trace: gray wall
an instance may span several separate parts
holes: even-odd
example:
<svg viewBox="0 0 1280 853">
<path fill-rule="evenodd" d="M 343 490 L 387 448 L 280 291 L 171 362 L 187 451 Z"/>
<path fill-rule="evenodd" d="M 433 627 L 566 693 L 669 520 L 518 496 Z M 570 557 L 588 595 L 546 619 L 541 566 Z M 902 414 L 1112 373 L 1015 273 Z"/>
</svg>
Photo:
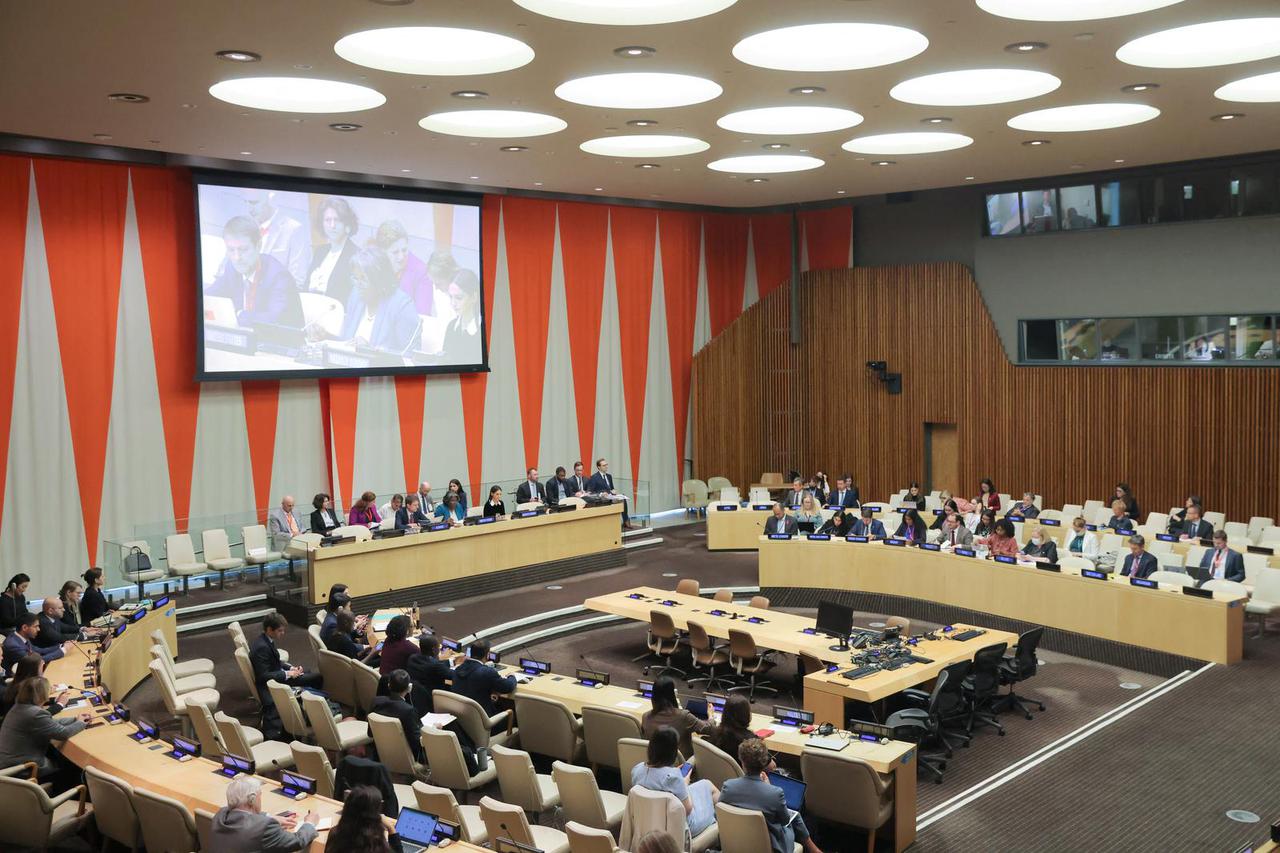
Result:
<svg viewBox="0 0 1280 853">
<path fill-rule="evenodd" d="M 1017 360 L 1017 320 L 1036 317 L 1105 316 L 1271 312 L 1280 311 L 1280 218 L 1272 216 L 1057 233 L 1019 238 L 982 239 L 982 188 L 960 188 L 916 193 L 910 203 L 886 204 L 882 197 L 856 200 L 854 264 L 873 266 L 957 260 L 970 266 L 1010 359 Z"/>
</svg>

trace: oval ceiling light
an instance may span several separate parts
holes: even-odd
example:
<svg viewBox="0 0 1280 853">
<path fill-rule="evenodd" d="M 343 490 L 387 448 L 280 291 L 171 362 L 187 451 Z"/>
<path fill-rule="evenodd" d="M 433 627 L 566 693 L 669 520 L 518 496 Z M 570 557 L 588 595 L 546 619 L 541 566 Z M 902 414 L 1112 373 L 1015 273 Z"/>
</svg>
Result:
<svg viewBox="0 0 1280 853">
<path fill-rule="evenodd" d="M 1116 51 L 1116 57 L 1123 62 L 1136 66 L 1160 68 L 1196 68 L 1233 64 L 1280 56 L 1280 16 L 1207 22 L 1161 31 L 1129 41 Z"/>
<path fill-rule="evenodd" d="M 788 154 L 786 155 L 750 155 L 725 158 L 708 163 L 708 168 L 722 172 L 753 174 L 771 174 L 804 171 L 818 168 L 824 165 L 824 161 L 814 157 Z"/>
<path fill-rule="evenodd" d="M 1257 103 L 1280 102 L 1280 72 L 1271 72 L 1234 81 L 1219 88 L 1214 92 L 1215 97 L 1228 101 L 1246 103 Z"/>
<path fill-rule="evenodd" d="M 342 113 L 366 110 L 382 106 L 386 101 L 386 97 L 372 88 L 333 80 L 290 77 L 251 77 L 227 80 L 216 83 L 209 88 L 209 93 L 219 100 L 240 106 L 266 110 L 303 113 Z"/>
<path fill-rule="evenodd" d="M 706 141 L 691 137 L 667 135 L 628 135 L 590 139 L 578 146 L 585 152 L 602 156 L 643 158 L 680 156 L 698 153 L 708 150 L 710 146 Z"/>
<path fill-rule="evenodd" d="M 990 14 L 1012 19 L 1032 21 L 1078 21 L 1102 19 L 1141 13 L 1177 4 L 1183 0 L 976 0 L 977 6 Z"/>
<path fill-rule="evenodd" d="M 874 155 L 903 155 L 933 153 L 954 150 L 969 146 L 975 141 L 964 134 L 940 132 L 902 132 L 865 136 L 856 138 L 844 143 L 841 148 L 854 153 Z"/>
<path fill-rule="evenodd" d="M 517 5 L 544 16 L 580 23 L 629 26 L 662 24 L 690 20 L 717 13 L 735 4 L 738 0 L 513 0 Z"/>
<path fill-rule="evenodd" d="M 861 124 L 864 120 L 862 115 L 851 110 L 829 107 L 803 106 L 790 106 L 752 109 L 727 114 L 717 120 L 717 126 L 734 132 L 765 135 L 782 135 L 818 133 L 847 129 Z"/>
<path fill-rule="evenodd" d="M 424 129 L 449 135 L 488 138 L 504 138 L 542 136 L 564 130 L 568 123 L 555 116 L 532 112 L 512 110 L 459 110 L 432 114 L 421 119 L 418 124 Z"/>
<path fill-rule="evenodd" d="M 1019 130 L 1039 132 L 1078 132 L 1103 130 L 1128 126 L 1153 120 L 1161 114 L 1159 109 L 1149 105 L 1130 103 L 1099 103 L 1074 105 L 1031 111 L 1011 118 L 1007 123 L 1009 127 Z"/>
<path fill-rule="evenodd" d="M 1044 72 L 1021 69 L 970 69 L 927 75 L 907 80 L 893 87 L 889 94 L 896 100 L 919 105 L 950 106 L 984 105 L 1011 102 L 1040 96 L 1053 91 L 1062 86 L 1059 78 Z"/>
<path fill-rule="evenodd" d="M 534 59 L 534 51 L 522 41 L 502 35 L 478 30 L 447 27 L 394 27 L 357 32 L 339 39 L 334 45 L 334 51 L 345 60 L 369 68 L 405 74 L 447 76 L 488 74 L 512 70 L 526 65 Z"/>
<path fill-rule="evenodd" d="M 588 106 L 622 109 L 654 109 L 684 106 L 706 102 L 719 96 L 723 90 L 720 85 L 709 79 L 680 74 L 655 72 L 631 72 L 588 76 L 567 81 L 556 88 L 555 96 L 567 101 Z"/>
<path fill-rule="evenodd" d="M 917 31 L 892 25 L 861 23 L 822 23 L 788 27 L 766 31 L 744 38 L 735 45 L 732 51 L 735 58 L 749 65 L 776 70 L 808 72 L 843 71 L 871 68 L 900 62 L 922 53 L 929 45 L 928 39 Z"/>
</svg>

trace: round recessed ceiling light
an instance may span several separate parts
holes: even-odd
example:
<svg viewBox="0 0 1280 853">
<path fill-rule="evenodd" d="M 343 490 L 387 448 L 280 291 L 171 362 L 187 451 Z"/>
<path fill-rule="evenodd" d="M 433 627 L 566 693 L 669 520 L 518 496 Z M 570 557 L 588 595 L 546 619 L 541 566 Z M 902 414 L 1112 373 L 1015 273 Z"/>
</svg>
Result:
<svg viewBox="0 0 1280 853">
<path fill-rule="evenodd" d="M 781 28 L 752 35 L 739 41 L 732 50 L 734 57 L 747 64 L 768 69 L 791 71 L 845 71 L 876 67 L 903 61 L 922 53 L 929 45 L 928 39 L 917 31 L 902 27 L 880 24 L 856 23 L 819 23 Z"/>
<path fill-rule="evenodd" d="M 1007 125 L 1013 129 L 1040 132 L 1070 132 L 1093 131 L 1129 126 L 1152 120 L 1160 115 L 1160 110 L 1149 105 L 1128 103 L 1102 103 L 1065 106 L 1026 112 L 1008 120 Z"/>
<path fill-rule="evenodd" d="M 360 130 L 363 126 L 359 124 L 347 122 L 330 123 L 328 127 L 333 130 L 341 132 L 352 132 Z"/>
<path fill-rule="evenodd" d="M 638 127 L 650 127 L 658 124 L 658 120 L 648 119 L 634 119 L 626 122 L 627 126 Z"/>
<path fill-rule="evenodd" d="M 515 0 L 516 4 L 532 12 L 563 20 L 592 24 L 633 26 L 669 23 L 694 19 L 719 12 L 735 4 L 738 0 Z"/>
<path fill-rule="evenodd" d="M 1051 141 L 1043 139 L 1033 139 L 1024 141 L 1021 143 L 1023 146 L 1038 147 L 1049 145 Z"/>
<path fill-rule="evenodd" d="M 525 66 L 534 59 L 534 51 L 525 43 L 504 35 L 471 29 L 423 26 L 382 28 L 353 33 L 338 40 L 332 49 L 343 59 L 364 67 L 405 74 L 442 76 L 476 75 L 502 72 Z"/>
<path fill-rule="evenodd" d="M 1019 53 L 1029 53 L 1042 51 L 1048 49 L 1048 43 L 1033 41 L 1011 43 L 1005 46 L 1004 50 L 1008 52 Z"/>
<path fill-rule="evenodd" d="M 112 93 L 107 96 L 109 100 L 120 102 L 136 104 L 146 103 L 150 101 L 150 97 L 141 94 L 124 92 L 126 93 Z"/>
<path fill-rule="evenodd" d="M 261 56 L 255 52 L 243 50 L 222 50 L 215 53 L 217 57 L 226 61 L 243 63 L 256 62 L 261 60 Z"/>
<path fill-rule="evenodd" d="M 680 74 L 652 72 L 631 72 L 588 76 L 567 81 L 556 88 L 555 95 L 564 100 L 588 106 L 623 109 L 652 109 L 684 106 L 706 102 L 719 96 L 723 91 L 720 85 L 709 79 Z"/>
<path fill-rule="evenodd" d="M 954 150 L 971 145 L 975 141 L 970 137 L 956 133 L 934 132 L 902 132 L 859 137 L 844 143 L 841 147 L 845 150 L 855 153 L 877 155 L 900 155 L 933 153 Z"/>
<path fill-rule="evenodd" d="M 1267 103 L 1280 101 L 1280 72 L 1271 72 L 1236 80 L 1217 89 L 1214 93 L 1215 97 L 1228 101 L 1246 103 Z"/>
<path fill-rule="evenodd" d="M 631 45 L 615 48 L 613 52 L 616 55 L 625 58 L 642 58 L 654 55 L 657 51 L 652 47 L 637 45 Z"/>
<path fill-rule="evenodd" d="M 784 155 L 750 155 L 725 158 L 708 163 L 708 168 L 722 172 L 757 174 L 768 174 L 804 171 L 818 168 L 824 165 L 824 161 L 814 157 L 798 155 L 782 154 Z"/>
<path fill-rule="evenodd" d="M 1081 21 L 1124 16 L 1153 10 L 1176 4 L 1183 0 L 976 0 L 978 7 L 989 13 L 1002 17 L 1033 21 Z"/>
<path fill-rule="evenodd" d="M 800 106 L 751 109 L 727 114 L 717 119 L 717 125 L 727 130 L 742 133 L 766 135 L 785 135 L 819 133 L 846 129 L 859 125 L 864 119 L 860 114 L 851 110 L 831 107 Z"/>
<path fill-rule="evenodd" d="M 338 81 L 309 78 L 285 77 L 254 77 L 221 81 L 210 87 L 209 91 L 215 98 L 235 105 L 275 111 L 310 113 L 354 112 L 378 107 L 386 102 L 386 97 L 372 88 Z"/>
<path fill-rule="evenodd" d="M 1123 62 L 1137 66 L 1161 68 L 1194 68 L 1233 64 L 1280 56 L 1280 17 L 1212 21 L 1165 30 L 1129 41 L 1116 51 L 1116 57 Z"/>
<path fill-rule="evenodd" d="M 825 93 L 826 89 L 819 86 L 800 86 L 789 89 L 789 94 L 805 96 Z"/>
<path fill-rule="evenodd" d="M 530 137 L 551 134 L 564 130 L 568 125 L 565 121 L 557 117 L 540 113 L 512 110 L 458 110 L 431 114 L 421 119 L 418 124 L 425 130 L 456 136 L 490 138 Z"/>
<path fill-rule="evenodd" d="M 473 100 L 488 98 L 488 93 L 480 90 L 460 90 L 451 93 L 451 97 Z"/>
<path fill-rule="evenodd" d="M 1056 90 L 1061 84 L 1059 78 L 1044 72 L 1020 69 L 971 69 L 933 74 L 907 80 L 893 87 L 889 94 L 897 100 L 914 104 L 940 106 L 983 105 L 1012 102 L 1040 96 Z"/>
<path fill-rule="evenodd" d="M 693 137 L 664 135 L 628 135 L 597 138 L 585 141 L 579 147 L 584 152 L 601 156 L 620 157 L 640 157 L 645 158 L 681 156 L 698 153 L 708 150 L 710 146 L 707 142 Z"/>
<path fill-rule="evenodd" d="M 1121 87 L 1121 92 L 1132 93 L 1139 93 L 1153 90 L 1159 88 L 1159 84 L 1149 82 L 1130 84 Z"/>
<path fill-rule="evenodd" d="M 1211 116 L 1211 120 L 1216 121 L 1231 121 L 1244 118 L 1246 114 L 1240 113 L 1225 113 Z"/>
</svg>

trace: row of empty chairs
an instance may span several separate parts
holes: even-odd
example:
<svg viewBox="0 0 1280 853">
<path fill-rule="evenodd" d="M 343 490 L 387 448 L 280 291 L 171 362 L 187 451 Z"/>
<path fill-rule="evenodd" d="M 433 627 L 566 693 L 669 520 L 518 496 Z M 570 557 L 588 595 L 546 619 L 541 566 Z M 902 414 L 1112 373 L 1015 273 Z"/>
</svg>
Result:
<svg viewBox="0 0 1280 853">
<path fill-rule="evenodd" d="M 184 593 L 188 591 L 191 577 L 217 572 L 220 586 L 224 585 L 226 572 L 256 567 L 261 581 L 267 564 L 280 560 L 283 552 L 270 550 L 266 528 L 260 524 L 241 527 L 244 557 L 232 556 L 227 531 L 221 527 L 201 531 L 201 558 L 197 557 L 191 533 L 176 533 L 165 537 L 165 559 L 167 570 L 156 565 L 148 540 L 134 540 L 121 543 L 121 558 L 123 563 L 135 550 L 146 556 L 151 565 L 149 569 L 131 571 L 125 562 L 124 576 L 138 587 L 139 598 L 145 597 L 145 584 L 170 578 L 181 579 Z"/>
</svg>

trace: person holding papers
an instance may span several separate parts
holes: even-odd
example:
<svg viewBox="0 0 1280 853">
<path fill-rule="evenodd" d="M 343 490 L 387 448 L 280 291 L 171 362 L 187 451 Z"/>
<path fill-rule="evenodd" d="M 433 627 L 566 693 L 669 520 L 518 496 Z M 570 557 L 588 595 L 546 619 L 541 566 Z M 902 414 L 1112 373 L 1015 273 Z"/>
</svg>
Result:
<svg viewBox="0 0 1280 853">
<path fill-rule="evenodd" d="M 1056 542 L 1048 536 L 1043 528 L 1037 528 L 1022 548 L 1022 554 L 1037 562 L 1058 563 L 1058 554 Z"/>
<path fill-rule="evenodd" d="M 996 523 L 992 534 L 984 539 L 976 540 L 981 544 L 985 544 L 992 556 L 1007 556 L 1016 557 L 1019 552 L 1015 529 L 1012 522 L 1006 519 L 1001 519 Z"/>
<path fill-rule="evenodd" d="M 973 543 L 973 535 L 965 526 L 961 524 L 959 516 L 955 514 L 951 514 L 945 517 L 943 527 L 935 537 L 934 541 L 947 548 L 962 547 L 971 547 Z"/>
<path fill-rule="evenodd" d="M 401 355 L 415 347 L 421 323 L 412 299 L 400 289 L 389 259 L 381 249 L 365 248 L 356 253 L 350 264 L 351 293 L 347 300 L 342 327 L 335 339 L 397 355 Z M 307 330 L 310 340 L 321 340 L 331 336 L 319 323 L 311 323 Z"/>
<path fill-rule="evenodd" d="M 770 783 L 767 771 L 773 761 L 765 742 L 757 738 L 743 741 L 737 752 L 738 760 L 744 776 L 726 781 L 718 801 L 730 806 L 762 812 L 769 834 L 772 853 L 791 853 L 798 842 L 806 853 L 822 853 L 810 836 L 802 816 L 788 810 L 783 790 Z"/>
<path fill-rule="evenodd" d="M 455 526 L 462 524 L 466 514 L 466 510 L 459 500 L 457 494 L 451 492 L 446 494 L 442 502 L 437 506 L 434 514 L 436 518 L 444 520 Z"/>
<path fill-rule="evenodd" d="M 395 518 L 395 525 L 396 529 L 418 530 L 424 525 L 430 522 L 429 516 L 422 512 L 418 492 L 410 494 L 405 500 L 404 506 L 397 510 Z"/>
<path fill-rule="evenodd" d="M 1246 578 L 1243 556 L 1238 552 L 1228 548 L 1227 534 L 1222 529 L 1213 533 L 1214 546 L 1213 550 L 1205 552 L 1199 566 L 1210 570 L 1210 579 L 1223 579 L 1243 583 Z"/>
<path fill-rule="evenodd" d="M 502 490 L 500 486 L 495 485 L 491 487 L 488 499 L 483 506 L 483 517 L 496 517 L 500 519 L 506 517 L 505 503 L 502 500 Z"/>
<path fill-rule="evenodd" d="M 784 506 L 780 503 L 774 503 L 772 510 L 772 516 L 764 522 L 764 535 L 783 534 L 795 535 L 798 531 L 798 526 L 795 518 L 787 515 Z"/>
<path fill-rule="evenodd" d="M 526 481 L 520 484 L 516 492 L 516 500 L 518 504 L 534 502 L 543 503 L 547 502 L 546 490 L 543 485 L 538 479 L 538 472 L 536 468 L 528 468 L 526 472 Z"/>
<path fill-rule="evenodd" d="M 926 507 L 927 500 L 918 482 L 913 482 L 909 484 L 907 492 L 900 501 L 900 506 L 911 506 L 918 510 L 922 510 Z"/>
<path fill-rule="evenodd" d="M 1159 569 L 1159 565 L 1156 557 L 1144 550 L 1145 538 L 1139 534 L 1135 534 L 1129 538 L 1130 554 L 1125 557 L 1120 574 L 1127 577 L 1146 578 Z"/>
<path fill-rule="evenodd" d="M 861 510 L 861 518 L 853 526 L 853 535 L 864 536 L 870 539 L 882 539 L 888 537 L 883 523 L 875 519 L 873 510 L 863 506 Z"/>
</svg>

